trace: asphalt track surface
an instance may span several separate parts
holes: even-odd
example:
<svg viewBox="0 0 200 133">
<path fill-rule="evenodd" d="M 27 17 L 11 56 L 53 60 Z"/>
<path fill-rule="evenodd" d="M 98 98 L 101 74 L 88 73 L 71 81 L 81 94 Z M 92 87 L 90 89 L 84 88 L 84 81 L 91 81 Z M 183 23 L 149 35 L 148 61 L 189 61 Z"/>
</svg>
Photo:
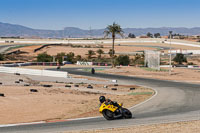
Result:
<svg viewBox="0 0 200 133">
<path fill-rule="evenodd" d="M 0 132 L 11 133 L 34 133 L 59 132 L 71 130 L 78 130 L 95 129 L 108 128 L 121 127 L 133 125 L 148 124 L 160 123 L 181 121 L 190 120 L 200 120 L 200 84 L 192 84 L 177 82 L 152 79 L 125 76 L 108 74 L 98 73 L 94 74 L 94 75 L 84 71 L 79 71 L 73 68 L 64 68 L 59 71 L 66 71 L 72 74 L 84 75 L 109 79 L 117 79 L 119 84 L 134 84 L 138 85 L 147 86 L 156 90 L 157 94 L 153 98 L 142 104 L 131 108 L 131 110 L 134 114 L 134 118 L 125 120 L 120 120 L 108 121 L 101 117 L 95 118 L 86 119 L 69 121 L 48 123 L 16 126 L 6 127 L 1 127 Z"/>
</svg>

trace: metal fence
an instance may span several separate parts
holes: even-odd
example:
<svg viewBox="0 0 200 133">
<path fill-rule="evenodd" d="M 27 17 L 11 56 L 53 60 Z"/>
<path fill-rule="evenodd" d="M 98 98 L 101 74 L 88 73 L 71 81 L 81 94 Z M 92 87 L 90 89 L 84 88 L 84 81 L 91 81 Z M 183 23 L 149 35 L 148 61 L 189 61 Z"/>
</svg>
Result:
<svg viewBox="0 0 200 133">
<path fill-rule="evenodd" d="M 146 50 L 144 51 L 145 55 L 145 66 L 151 68 L 155 69 L 160 70 L 160 52 L 158 51 Z"/>
</svg>

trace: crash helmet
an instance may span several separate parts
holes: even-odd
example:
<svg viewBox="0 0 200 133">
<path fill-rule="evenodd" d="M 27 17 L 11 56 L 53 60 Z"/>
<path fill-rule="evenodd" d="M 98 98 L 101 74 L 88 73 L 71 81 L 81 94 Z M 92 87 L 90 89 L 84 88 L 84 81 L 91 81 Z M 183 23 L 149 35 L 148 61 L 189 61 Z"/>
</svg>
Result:
<svg viewBox="0 0 200 133">
<path fill-rule="evenodd" d="M 99 100 L 102 104 L 105 100 L 106 102 L 106 100 L 105 96 L 100 96 L 99 99 Z"/>
</svg>

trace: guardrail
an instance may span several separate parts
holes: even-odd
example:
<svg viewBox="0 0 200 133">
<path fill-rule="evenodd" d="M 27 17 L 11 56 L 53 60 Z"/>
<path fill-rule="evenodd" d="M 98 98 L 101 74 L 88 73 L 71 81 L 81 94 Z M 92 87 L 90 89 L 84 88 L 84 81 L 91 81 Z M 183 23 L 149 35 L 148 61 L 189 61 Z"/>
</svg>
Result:
<svg viewBox="0 0 200 133">
<path fill-rule="evenodd" d="M 45 76 L 54 77 L 61 77 L 66 78 L 68 77 L 68 73 L 66 72 L 52 71 L 48 70 L 44 70 L 30 69 L 19 68 L 7 67 L 0 67 L 0 72 L 7 73 L 17 73 L 29 75 Z"/>
</svg>

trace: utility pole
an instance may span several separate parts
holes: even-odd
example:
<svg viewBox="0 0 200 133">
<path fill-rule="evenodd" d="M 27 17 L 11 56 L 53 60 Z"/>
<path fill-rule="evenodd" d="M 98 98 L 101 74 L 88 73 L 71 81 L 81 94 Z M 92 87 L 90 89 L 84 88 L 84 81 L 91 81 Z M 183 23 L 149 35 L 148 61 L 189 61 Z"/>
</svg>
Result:
<svg viewBox="0 0 200 133">
<path fill-rule="evenodd" d="M 171 58 L 171 43 L 172 35 L 172 31 L 169 31 L 170 39 L 170 53 L 169 66 L 169 75 L 171 75 L 171 68 L 172 70 L 171 60 L 172 56 Z"/>
<path fill-rule="evenodd" d="M 92 30 L 90 25 L 89 29 L 90 39 L 92 38 Z"/>
</svg>

